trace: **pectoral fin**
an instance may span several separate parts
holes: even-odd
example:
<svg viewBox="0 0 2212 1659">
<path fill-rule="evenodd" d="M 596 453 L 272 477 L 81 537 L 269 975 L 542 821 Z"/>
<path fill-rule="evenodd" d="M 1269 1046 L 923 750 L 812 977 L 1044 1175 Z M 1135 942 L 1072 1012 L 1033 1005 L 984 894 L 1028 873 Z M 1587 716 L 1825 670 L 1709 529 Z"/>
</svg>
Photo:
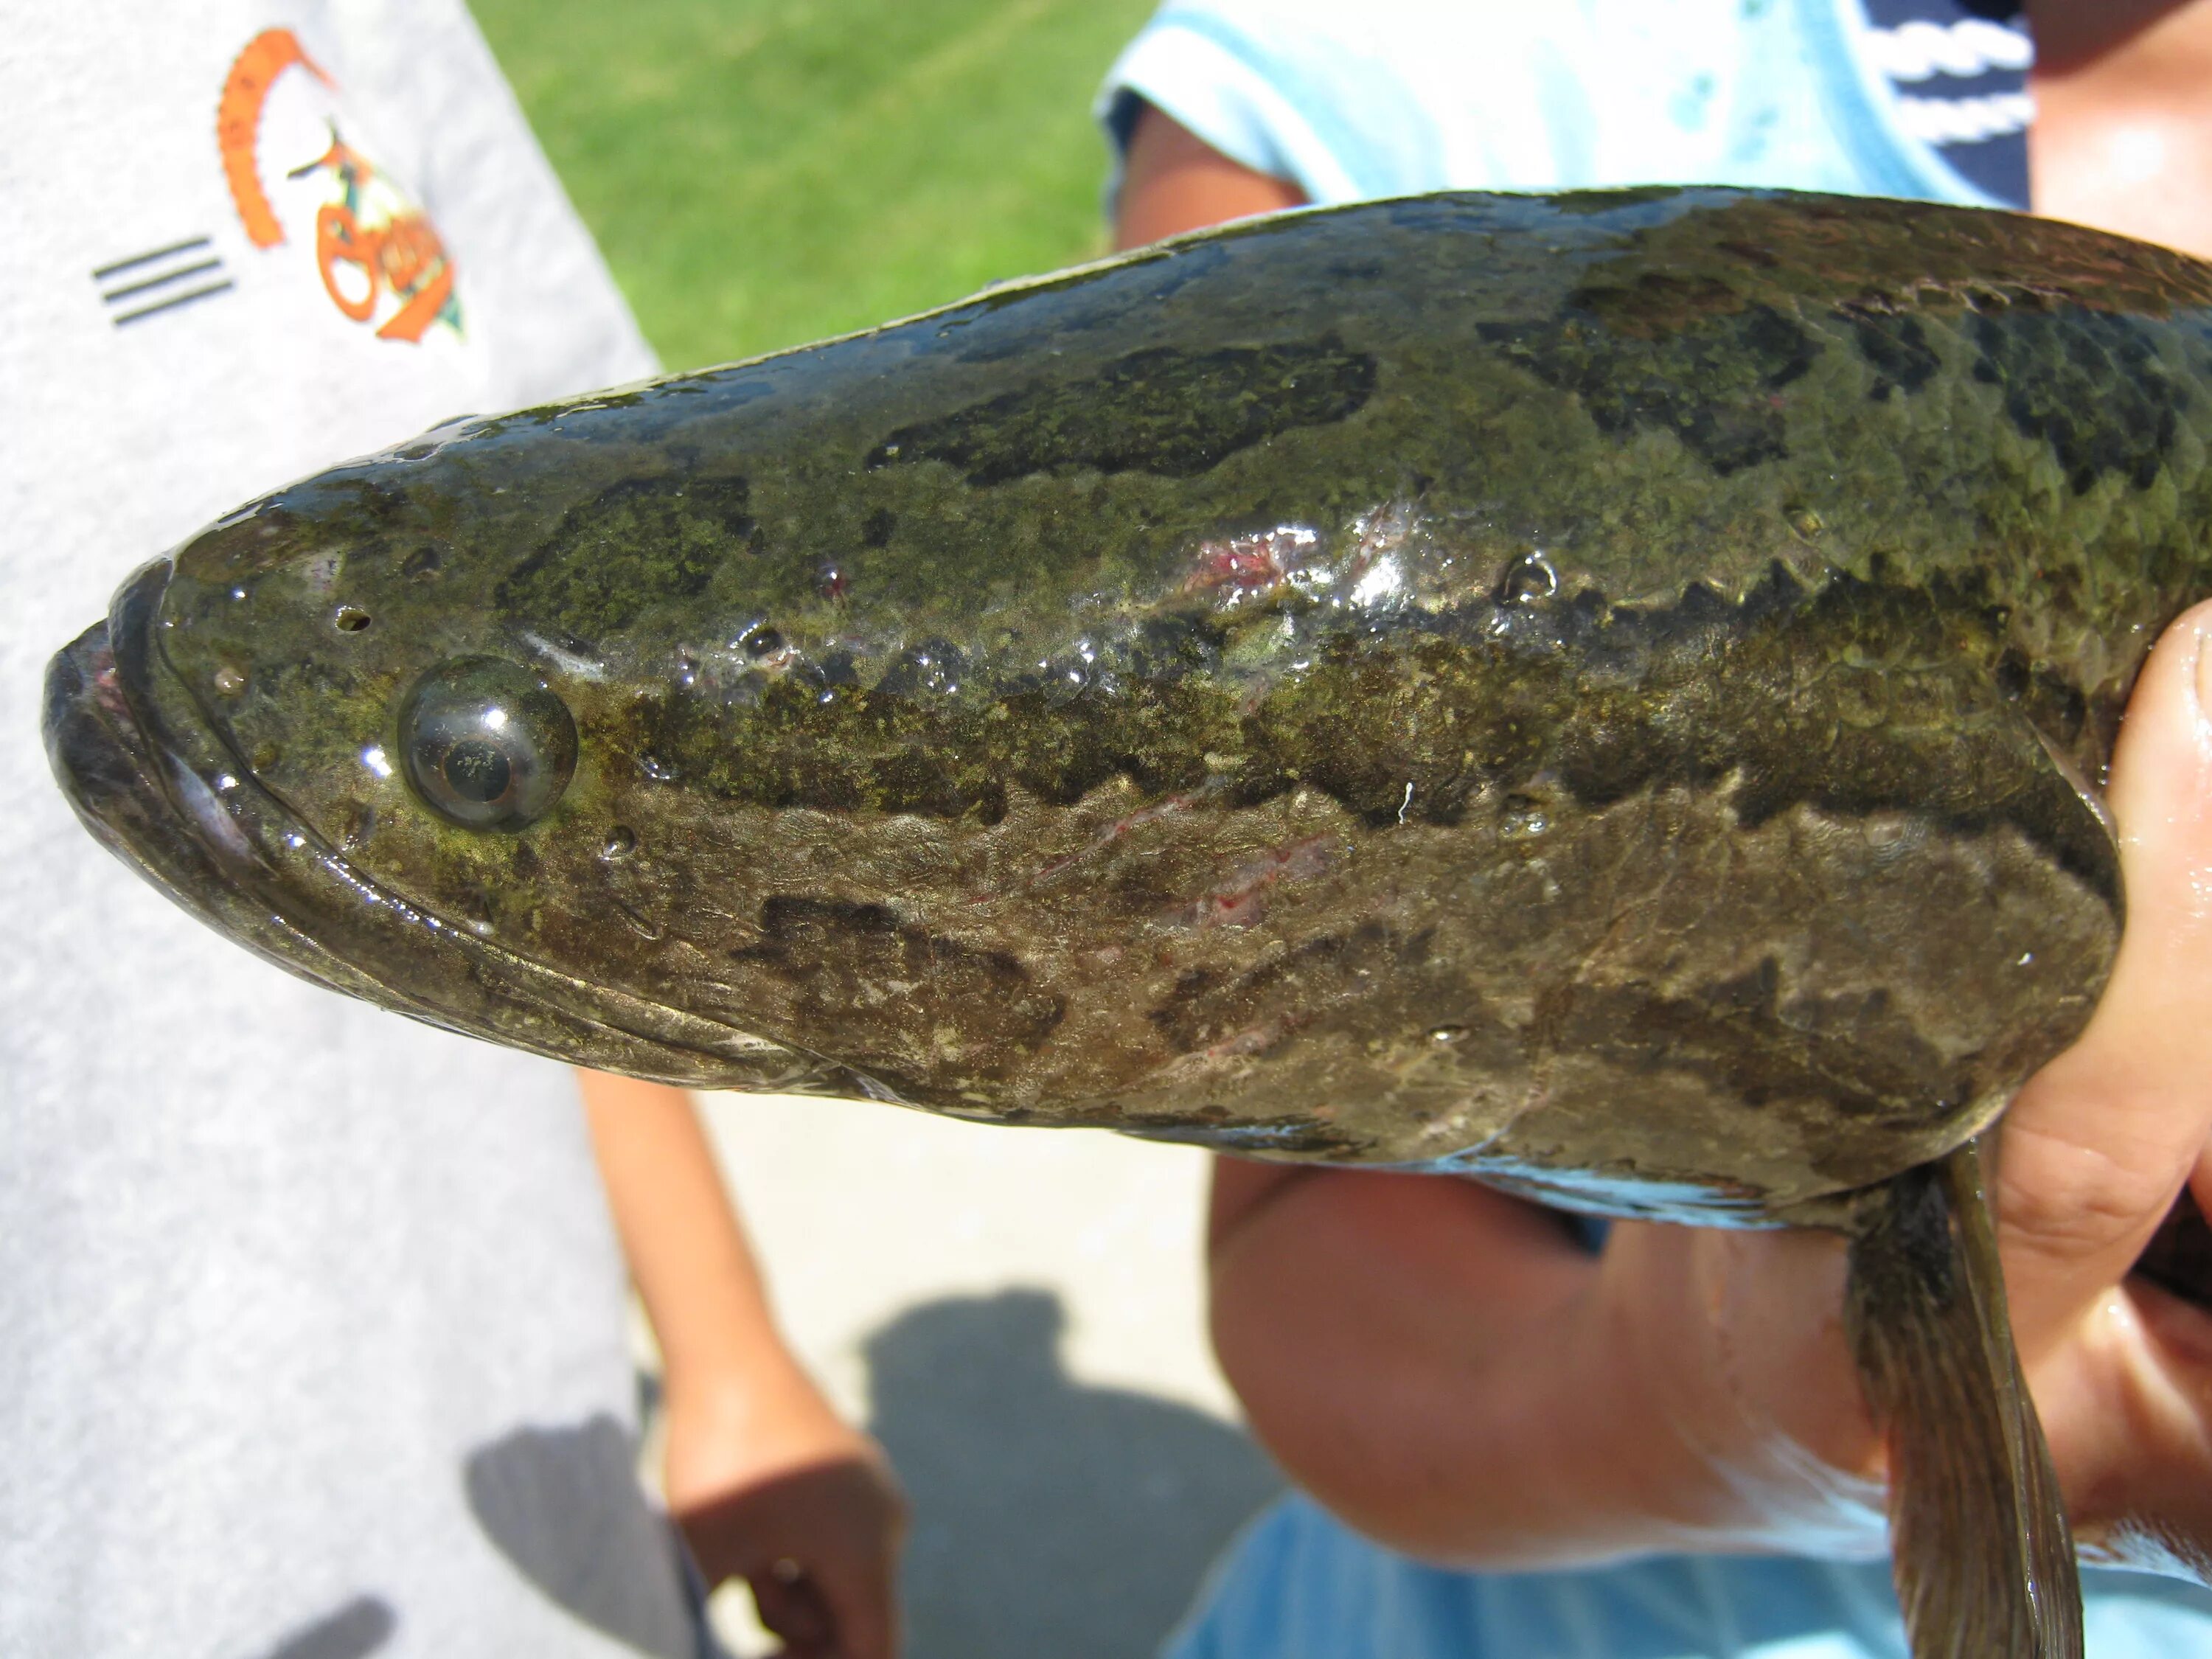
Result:
<svg viewBox="0 0 2212 1659">
<path fill-rule="evenodd" d="M 2013 1345 L 1978 1137 L 1940 1161 L 1910 1170 L 1867 1195 L 1851 1249 L 1846 1322 L 1868 1400 L 1887 1436 L 1893 1571 L 1915 1659 L 2078 1659 L 2083 1650 L 2081 1596 L 2073 1539 L 2045 1442 Z"/>
</svg>

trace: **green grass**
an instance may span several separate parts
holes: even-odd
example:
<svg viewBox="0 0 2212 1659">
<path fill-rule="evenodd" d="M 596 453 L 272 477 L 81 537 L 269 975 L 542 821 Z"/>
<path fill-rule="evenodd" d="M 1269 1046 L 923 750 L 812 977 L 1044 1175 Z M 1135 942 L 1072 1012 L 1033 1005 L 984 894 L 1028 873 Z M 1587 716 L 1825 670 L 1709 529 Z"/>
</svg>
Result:
<svg viewBox="0 0 2212 1659">
<path fill-rule="evenodd" d="M 1151 11 L 1154 0 L 473 0 L 473 8 L 550 156 L 654 344 L 672 370 L 745 356 L 866 325 L 962 296 L 993 281 L 1066 264 L 1103 251 L 1097 196 L 1106 158 L 1087 108 L 1105 68 Z"/>
</svg>

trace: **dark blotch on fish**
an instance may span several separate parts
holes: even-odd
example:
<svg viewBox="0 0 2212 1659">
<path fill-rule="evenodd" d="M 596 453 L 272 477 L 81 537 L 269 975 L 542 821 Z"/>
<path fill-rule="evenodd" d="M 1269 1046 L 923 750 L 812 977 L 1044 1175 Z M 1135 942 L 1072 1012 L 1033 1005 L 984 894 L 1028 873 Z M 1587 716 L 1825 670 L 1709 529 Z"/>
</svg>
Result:
<svg viewBox="0 0 2212 1659">
<path fill-rule="evenodd" d="M 890 434 L 866 459 L 871 469 L 934 460 L 963 469 L 970 483 L 987 487 L 1031 474 L 1079 468 L 1186 477 L 1205 473 L 1231 454 L 1291 429 L 1343 421 L 1364 408 L 1376 386 L 1375 358 L 1328 340 L 1312 343 L 1198 350 L 1160 347 L 1130 353 L 1113 362 L 1095 379 L 1031 386 Z"/>
<path fill-rule="evenodd" d="M 1065 1000 L 1036 984 L 1018 959 L 1005 951 L 975 947 L 903 921 L 887 905 L 807 895 L 772 896 L 761 906 L 759 942 L 732 953 L 733 959 L 758 967 L 788 983 L 802 1018 L 850 1019 L 854 1010 L 865 1010 L 854 1027 L 854 1056 L 890 1079 L 929 1093 L 926 1079 L 948 1065 L 975 1064 L 985 1076 L 996 1071 L 994 1054 L 1042 1042 L 1065 1017 Z M 942 1045 L 952 1041 L 961 1052 L 948 1057 Z"/>
<path fill-rule="evenodd" d="M 1778 963 L 1769 955 L 1736 978 L 1709 984 L 1696 999 L 1668 997 L 1636 985 L 1586 986 L 1567 979 L 1540 995 L 1538 1019 L 1550 1048 L 1606 1055 L 1625 1067 L 1692 1073 L 1757 1107 L 1778 1096 L 1822 1097 L 1839 1114 L 1871 1123 L 1906 1120 L 1930 1098 L 1954 1103 L 1973 1098 L 1990 1081 L 1978 1074 L 1979 1055 L 1948 1062 L 1893 1010 L 1881 988 L 1844 997 L 1797 997 L 1783 1003 Z M 1882 1066 L 1839 1066 L 1837 1058 L 1848 1050 L 1856 1060 L 1870 1032 L 1881 1037 Z"/>
<path fill-rule="evenodd" d="M 757 526 L 746 510 L 749 490 L 744 478 L 709 477 L 631 479 L 615 484 L 567 514 L 552 536 L 501 581 L 495 595 L 504 609 L 589 642 L 621 632 L 652 608 L 700 595 L 721 564 L 750 546 Z"/>
<path fill-rule="evenodd" d="M 1869 394 L 1875 401 L 1884 400 L 1899 389 L 1910 395 L 1920 392 L 1940 370 L 1941 361 L 1928 341 L 1925 329 L 1916 316 L 1898 315 L 1879 307 L 1847 306 L 1840 309 L 1850 319 L 1858 349 L 1877 373 Z"/>
<path fill-rule="evenodd" d="M 1189 969 L 1178 977 L 1170 997 L 1146 1015 L 1176 1053 L 1188 1054 L 1224 1046 L 1249 1052 L 1269 1046 L 1312 1022 L 1311 1008 L 1332 1006 L 1339 1019 L 1351 1012 L 1346 1004 L 1367 1002 L 1377 996 L 1402 997 L 1418 977 L 1418 968 L 1425 953 L 1426 935 L 1403 939 L 1379 922 L 1367 921 L 1340 933 L 1308 939 L 1280 956 L 1233 976 L 1206 969 Z"/>
<path fill-rule="evenodd" d="M 2085 493 L 2106 473 L 2117 473 L 2141 489 L 2155 482 L 2176 442 L 2179 413 L 2188 405 L 2189 392 L 2166 374 L 2138 322 L 2126 316 L 2014 314 L 2002 320 L 1985 313 L 1975 316 L 1971 333 L 1978 351 L 1975 377 L 2002 389 L 2006 415 L 2024 434 L 2050 442 L 2075 493 Z"/>
<path fill-rule="evenodd" d="M 1644 425 L 1669 429 L 1717 472 L 1724 475 L 1787 455 L 1784 413 L 1774 394 L 1805 374 L 1822 348 L 1796 320 L 1767 304 L 1748 304 L 1730 287 L 1713 278 L 1683 279 L 1648 272 L 1629 285 L 1586 287 L 1571 293 L 1558 321 L 1543 325 L 1485 324 L 1479 331 L 1549 385 L 1577 395 L 1600 430 L 1616 436 Z"/>
</svg>

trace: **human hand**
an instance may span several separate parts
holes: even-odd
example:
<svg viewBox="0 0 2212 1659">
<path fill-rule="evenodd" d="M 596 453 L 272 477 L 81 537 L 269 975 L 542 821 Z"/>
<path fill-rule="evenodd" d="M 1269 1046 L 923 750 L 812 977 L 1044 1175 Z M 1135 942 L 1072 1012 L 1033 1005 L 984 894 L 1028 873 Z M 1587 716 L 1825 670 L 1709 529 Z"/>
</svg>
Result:
<svg viewBox="0 0 2212 1659">
<path fill-rule="evenodd" d="M 665 1485 L 668 1505 L 709 1585 L 736 1577 L 748 1582 L 763 1625 L 783 1642 L 785 1659 L 894 1659 L 898 1649 L 895 1592 L 896 1562 L 905 1526 L 905 1504 L 879 1446 L 842 1419 L 809 1379 L 794 1370 L 714 1387 L 691 1386 L 672 1376 L 665 1398 Z"/>
<path fill-rule="evenodd" d="M 1216 1343 L 1259 1432 L 1294 1474 L 1356 1524 L 1413 1553 L 1471 1565 L 1561 1564 L 1658 1547 L 1873 1551 L 1882 1544 L 1882 1442 L 1856 1385 L 1842 1323 L 1844 1245 L 1833 1237 L 1617 1224 L 1601 1259 L 1583 1257 L 1542 1211 L 1470 1185 L 1426 1178 L 1224 1166 L 1218 1187 L 1213 1259 Z M 2185 1183 L 2211 1209 L 2212 1046 L 2212 607 L 2198 607 L 2171 629 L 2142 674 L 2116 761 L 2110 799 L 2121 834 L 2129 920 L 2111 984 L 2081 1042 L 2033 1079 L 2007 1115 L 1995 1188 L 2014 1328 L 2086 1555 L 2212 1578 L 2212 1316 L 2129 1273 Z"/>
</svg>

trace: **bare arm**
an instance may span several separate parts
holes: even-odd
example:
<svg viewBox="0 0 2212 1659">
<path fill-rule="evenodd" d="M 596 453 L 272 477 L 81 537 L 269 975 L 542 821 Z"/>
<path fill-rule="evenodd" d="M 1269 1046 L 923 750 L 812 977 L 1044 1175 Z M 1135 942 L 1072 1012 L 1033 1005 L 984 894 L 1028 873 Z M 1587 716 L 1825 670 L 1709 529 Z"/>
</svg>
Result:
<svg viewBox="0 0 2212 1659">
<path fill-rule="evenodd" d="M 1126 250 L 1190 229 L 1303 204 L 1306 198 L 1294 184 L 1250 169 L 1213 149 L 1158 110 L 1146 106 L 1132 131 L 1115 232 L 1115 246 Z"/>
<path fill-rule="evenodd" d="M 592 1137 L 622 1248 L 662 1350 L 668 1431 L 665 1482 L 668 1503 L 709 1583 L 739 1576 L 750 1583 L 764 1622 L 787 1641 L 793 1659 L 888 1659 L 896 1650 L 891 1576 L 903 1523 L 902 1503 L 879 1449 L 839 1417 L 785 1345 L 692 1101 L 680 1090 L 599 1073 L 579 1073 Z"/>
<path fill-rule="evenodd" d="M 1646 1512 L 1662 1487 L 1661 1447 L 1620 1395 L 1622 1379 L 1594 1336 L 1601 1300 L 1599 1263 L 1579 1250 L 1554 1215 L 1467 1182 L 1332 1170 L 1291 1170 L 1223 1159 L 1216 1166 L 1210 1254 L 1212 1334 L 1218 1355 L 1260 1438 L 1301 1484 L 1360 1529 L 1417 1555 L 1449 1563 L 1503 1566 L 1589 1559 L 1662 1541 Z"/>
<path fill-rule="evenodd" d="M 2039 58 L 2030 80 L 2038 112 L 2029 137 L 2032 187 L 2035 212 L 2132 235 L 2212 258 L 2212 0 L 2030 0 Z"/>
</svg>

